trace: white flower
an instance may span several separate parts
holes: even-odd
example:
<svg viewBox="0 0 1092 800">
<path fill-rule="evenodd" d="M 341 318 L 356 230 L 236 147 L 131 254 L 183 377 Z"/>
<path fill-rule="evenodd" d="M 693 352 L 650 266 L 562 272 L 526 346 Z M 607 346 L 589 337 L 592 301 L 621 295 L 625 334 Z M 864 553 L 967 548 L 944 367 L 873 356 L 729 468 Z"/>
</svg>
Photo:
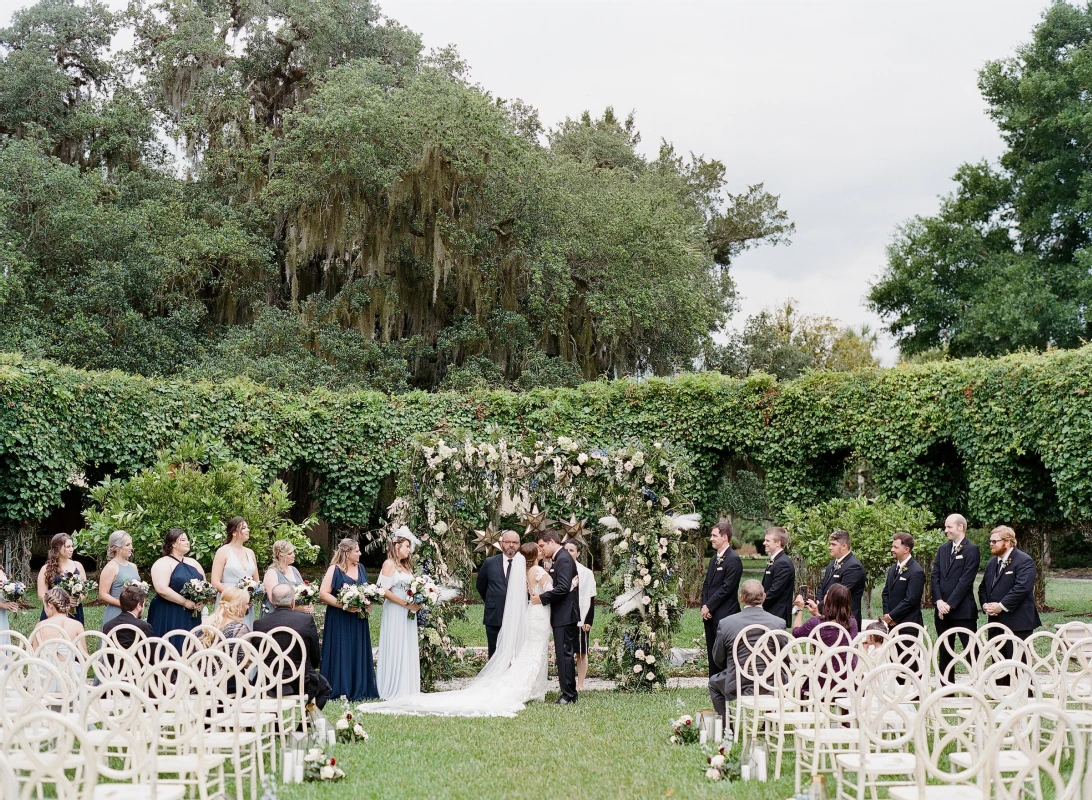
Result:
<svg viewBox="0 0 1092 800">
<path fill-rule="evenodd" d="M 631 473 L 634 468 L 634 464 L 633 461 L 626 461 L 623 466 L 626 471 Z"/>
<path fill-rule="evenodd" d="M 674 735 L 672 735 L 669 740 L 670 743 L 674 744 L 678 743 L 678 737 Z"/>
<path fill-rule="evenodd" d="M 437 534 L 442 535 L 448 531 L 448 526 L 444 521 L 440 520 L 433 525 L 433 529 Z"/>
<path fill-rule="evenodd" d="M 321 768 L 320 772 L 320 776 L 322 780 L 332 780 L 335 775 L 335 770 L 333 766 L 327 765 Z"/>
<path fill-rule="evenodd" d="M 648 672 L 645 676 L 645 680 L 651 681 L 655 678 L 655 674 L 652 672 Z"/>
<path fill-rule="evenodd" d="M 336 730 L 346 730 L 349 726 L 349 721 L 343 718 L 338 720 L 335 724 Z"/>
<path fill-rule="evenodd" d="M 712 767 L 721 768 L 725 763 L 725 759 L 723 755 L 717 754 L 712 757 L 709 763 Z"/>
<path fill-rule="evenodd" d="M 645 660 L 647 664 L 651 665 L 655 663 L 655 659 L 656 660 L 654 656 L 650 654 L 650 655 L 646 656 Z"/>
<path fill-rule="evenodd" d="M 356 724 L 353 729 L 354 734 L 359 738 L 367 738 L 367 735 L 363 728 L 361 724 Z"/>
<path fill-rule="evenodd" d="M 645 482 L 650 485 L 654 483 L 654 477 L 652 473 L 647 473 L 645 476 Z"/>
<path fill-rule="evenodd" d="M 582 471 L 580 466 L 574 465 L 570 467 L 571 474 L 575 475 L 579 475 Z"/>
<path fill-rule="evenodd" d="M 645 461 L 643 453 L 639 451 L 634 455 L 632 460 L 635 466 L 639 467 L 643 465 Z"/>
<path fill-rule="evenodd" d="M 648 606 L 651 602 L 651 598 L 646 595 L 646 596 L 642 598 L 642 604 Z"/>
<path fill-rule="evenodd" d="M 588 460 L 588 455 L 585 453 L 580 453 L 577 458 L 577 460 L 580 465 L 584 465 Z"/>
<path fill-rule="evenodd" d="M 568 437 L 563 436 L 559 436 L 557 440 L 558 446 L 563 448 L 567 450 L 572 443 L 572 439 Z"/>
<path fill-rule="evenodd" d="M 534 461 L 536 465 L 541 465 L 543 461 L 544 460 L 542 455 L 536 455 Z"/>
<path fill-rule="evenodd" d="M 637 649 L 634 654 L 635 658 L 640 659 L 644 659 L 645 655 L 644 651 L 641 649 Z"/>
<path fill-rule="evenodd" d="M 720 780 L 722 776 L 720 770 L 713 767 L 709 767 L 706 771 L 705 775 L 709 779 L 715 781 Z"/>
<path fill-rule="evenodd" d="M 642 672 L 643 668 L 644 667 L 640 664 L 634 664 L 633 667 L 633 672 L 636 674 Z"/>
<path fill-rule="evenodd" d="M 441 471 L 436 473 L 435 478 L 436 482 L 442 481 L 444 477 L 444 472 Z"/>
<path fill-rule="evenodd" d="M 654 446 L 654 448 L 658 450 L 662 448 L 662 443 L 658 442 L 655 442 L 653 446 Z"/>
<path fill-rule="evenodd" d="M 660 500 L 660 504 L 663 508 L 667 508 L 670 504 L 670 499 L 666 496 L 661 496 Z M 649 502 L 650 507 L 652 502 Z"/>
</svg>

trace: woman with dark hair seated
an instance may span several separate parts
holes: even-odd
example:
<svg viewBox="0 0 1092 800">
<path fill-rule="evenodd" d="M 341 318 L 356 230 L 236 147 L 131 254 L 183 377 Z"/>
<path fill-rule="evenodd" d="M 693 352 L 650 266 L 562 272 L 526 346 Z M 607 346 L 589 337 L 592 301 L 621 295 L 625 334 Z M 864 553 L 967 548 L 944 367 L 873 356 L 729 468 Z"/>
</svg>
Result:
<svg viewBox="0 0 1092 800">
<path fill-rule="evenodd" d="M 819 629 L 819 638 L 827 647 L 842 646 L 849 646 L 858 633 L 857 623 L 852 614 L 851 594 L 848 588 L 840 584 L 834 584 L 828 589 L 823 598 L 823 604 L 820 615 L 811 617 L 806 623 L 802 623 L 803 610 L 798 607 L 795 612 L 792 633 L 795 638 L 804 638 L 812 635 L 813 631 L 824 623 L 835 623 L 835 625 L 826 625 Z"/>
</svg>

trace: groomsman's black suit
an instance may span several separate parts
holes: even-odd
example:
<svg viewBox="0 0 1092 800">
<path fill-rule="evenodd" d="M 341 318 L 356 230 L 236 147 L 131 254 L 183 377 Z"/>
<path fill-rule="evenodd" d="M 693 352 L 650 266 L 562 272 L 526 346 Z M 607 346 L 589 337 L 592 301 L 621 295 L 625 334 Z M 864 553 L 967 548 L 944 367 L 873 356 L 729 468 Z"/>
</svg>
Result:
<svg viewBox="0 0 1092 800">
<path fill-rule="evenodd" d="M 904 570 L 900 573 L 898 564 L 893 564 L 888 571 L 882 595 L 883 613 L 890 616 L 896 625 L 907 622 L 923 625 L 922 603 L 925 581 L 925 571 L 911 555 Z"/>
<path fill-rule="evenodd" d="M 742 573 L 742 559 L 729 545 L 721 559 L 715 553 L 710 559 L 702 590 L 701 603 L 711 612 L 711 619 L 703 620 L 704 625 L 710 674 L 713 674 L 713 646 L 715 642 L 719 623 L 723 619 L 740 611 L 738 599 L 739 586 Z"/>
<path fill-rule="evenodd" d="M 852 613 L 858 624 L 858 630 L 861 630 L 861 605 L 865 584 L 865 571 L 861 563 L 851 551 L 840 559 L 832 560 L 827 566 L 815 595 L 815 600 L 821 612 L 824 597 L 828 589 L 835 584 L 843 585 L 851 592 Z"/>
<path fill-rule="evenodd" d="M 980 562 L 980 550 L 969 538 L 964 537 L 957 548 L 951 541 L 947 541 L 938 549 L 931 571 L 931 586 L 933 603 L 941 600 L 949 604 L 950 610 L 942 619 L 939 611 L 935 611 L 935 628 L 938 637 L 948 630 L 960 628 L 963 632 L 956 634 L 965 652 L 969 645 L 971 635 L 977 628 L 978 609 L 975 603 L 973 586 Z M 944 682 L 951 683 L 954 677 L 950 675 L 952 655 L 949 647 L 942 647 L 938 655 L 938 667 Z"/>
<path fill-rule="evenodd" d="M 984 572 L 982 581 L 979 587 L 979 600 L 982 605 L 993 602 L 999 602 L 1006 610 L 996 616 L 987 617 L 988 621 L 999 623 L 1009 628 L 1014 635 L 1025 640 L 1042 623 L 1034 602 L 1034 586 L 1036 575 L 1036 566 L 1033 559 L 1025 553 L 1015 548 L 1010 551 L 1005 565 L 997 556 L 991 558 Z"/>
<path fill-rule="evenodd" d="M 784 619 L 786 627 L 791 626 L 794 609 L 793 605 L 795 586 L 795 568 L 789 555 L 783 549 L 769 562 L 762 581 L 763 587 L 766 593 L 763 609 L 769 613 Z"/>
<path fill-rule="evenodd" d="M 549 571 L 553 581 L 553 589 L 540 595 L 541 603 L 550 607 L 555 647 L 555 655 L 562 700 L 574 703 L 577 699 L 574 652 L 579 618 L 579 592 L 570 591 L 572 582 L 576 575 L 576 566 L 570 554 L 563 548 L 559 548 L 552 557 L 552 565 Z"/>
<path fill-rule="evenodd" d="M 304 690 L 307 696 L 315 701 L 318 708 L 322 709 L 330 698 L 332 687 L 326 678 L 318 672 L 321 661 L 321 647 L 316 624 L 312 615 L 285 607 L 275 607 L 271 613 L 265 614 L 254 622 L 254 630 L 258 632 L 270 633 L 282 650 L 288 649 L 293 640 L 288 634 L 273 632 L 279 628 L 288 628 L 299 634 L 304 642 L 305 652 L 301 653 L 296 646 L 288 654 L 289 659 L 304 667 Z M 295 695 L 297 687 L 293 685 L 285 685 L 282 690 L 283 695 Z"/>
<path fill-rule="evenodd" d="M 492 657 L 496 649 L 497 640 L 504 615 L 508 578 L 506 571 L 510 574 L 512 568 L 511 559 L 502 553 L 486 558 L 477 574 L 476 588 L 484 603 L 483 623 L 486 629 L 488 646 L 488 655 Z"/>
</svg>

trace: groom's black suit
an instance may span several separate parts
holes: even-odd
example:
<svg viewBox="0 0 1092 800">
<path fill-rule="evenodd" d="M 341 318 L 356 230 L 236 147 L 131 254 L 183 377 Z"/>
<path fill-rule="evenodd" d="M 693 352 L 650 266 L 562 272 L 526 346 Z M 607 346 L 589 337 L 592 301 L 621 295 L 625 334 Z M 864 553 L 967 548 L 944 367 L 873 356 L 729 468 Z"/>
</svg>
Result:
<svg viewBox="0 0 1092 800">
<path fill-rule="evenodd" d="M 570 591 L 572 582 L 576 575 L 576 565 L 569 553 L 560 547 L 553 556 L 552 565 L 549 571 L 553 581 L 553 590 L 540 594 L 540 600 L 543 605 L 550 606 L 555 648 L 555 657 L 562 699 L 575 703 L 577 699 L 574 653 L 579 618 L 579 592 Z"/>
</svg>

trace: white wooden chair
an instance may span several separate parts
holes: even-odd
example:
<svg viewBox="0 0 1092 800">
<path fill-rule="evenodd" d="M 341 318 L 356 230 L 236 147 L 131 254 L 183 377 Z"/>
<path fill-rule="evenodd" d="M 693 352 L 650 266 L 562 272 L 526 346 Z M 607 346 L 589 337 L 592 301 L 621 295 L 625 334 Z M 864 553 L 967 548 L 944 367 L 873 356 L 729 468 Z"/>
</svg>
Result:
<svg viewBox="0 0 1092 800">
<path fill-rule="evenodd" d="M 764 680 L 764 674 L 782 664 L 779 658 L 780 650 L 791 640 L 784 630 L 771 630 L 761 626 L 747 626 L 740 633 L 733 645 L 733 656 L 736 660 L 736 710 L 738 723 L 736 735 L 745 749 L 747 733 L 761 715 L 778 707 L 778 698 L 770 694 L 762 694 L 759 689 Z M 746 687 L 751 694 L 743 694 Z"/>
<path fill-rule="evenodd" d="M 305 679 L 307 659 L 306 646 L 301 636 L 291 628 L 279 627 L 267 633 L 252 632 L 245 640 L 255 645 L 257 672 L 254 695 L 244 703 L 243 711 L 274 715 L 275 724 L 269 732 L 278 734 L 282 753 L 286 750 L 289 732 L 298 729 L 306 732 L 308 723 L 306 710 Z M 276 774 L 276 751 L 270 738 L 271 769 Z M 285 649 L 277 641 L 276 636 L 287 637 L 289 644 Z M 292 659 L 294 652 L 300 655 L 299 662 Z"/>
<path fill-rule="evenodd" d="M 944 632 L 936 638 L 931 649 L 929 662 L 932 679 L 931 683 L 935 688 L 944 685 L 940 667 L 941 654 L 947 654 L 950 660 L 949 672 L 954 682 L 959 674 L 965 674 L 973 682 L 978 673 L 977 669 L 979 650 L 979 643 L 977 637 L 970 633 L 966 648 L 961 647 L 960 636 L 969 634 L 965 629 L 953 628 Z"/>
<path fill-rule="evenodd" d="M 733 726 L 734 739 L 738 742 L 742 739 L 746 715 L 749 709 L 753 707 L 753 702 L 749 701 L 745 708 L 739 701 L 742 696 L 745 673 L 749 659 L 754 655 L 754 650 L 767 634 L 771 633 L 770 629 L 760 625 L 750 625 L 741 630 L 732 644 L 728 657 L 734 665 L 736 697 Z"/>
<path fill-rule="evenodd" d="M 815 642 L 809 638 L 792 640 L 783 646 L 772 669 L 760 673 L 755 689 L 756 694 L 772 696 L 776 702 L 776 707 L 752 717 L 751 740 L 757 738 L 759 728 L 764 729 L 767 741 L 775 750 L 773 780 L 780 778 L 787 737 L 799 729 L 809 727 L 815 722 L 807 687 L 817 655 L 820 651 Z"/>
<path fill-rule="evenodd" d="M 1015 800 L 1029 796 L 1037 798 L 1051 797 L 1055 800 L 1075 800 L 1081 791 L 1085 768 L 1085 738 L 1069 714 L 1054 703 L 1029 703 L 1016 710 L 996 729 L 987 746 L 994 751 L 1006 746 L 1022 757 L 1023 766 L 1013 772 L 1008 770 L 995 758 L 992 773 L 992 784 L 998 800 Z"/>
<path fill-rule="evenodd" d="M 855 726 L 855 719 L 850 710 L 839 705 L 839 701 L 851 698 L 854 690 L 870 666 L 867 658 L 858 647 L 833 647 L 821 652 L 808 672 L 810 703 L 813 720 L 811 726 L 798 726 L 794 732 L 795 760 L 795 785 L 797 794 L 801 791 L 803 773 L 812 778 L 821 774 L 834 774 L 833 758 L 839 752 L 855 751 L 859 744 L 859 734 Z"/>
<path fill-rule="evenodd" d="M 97 782 L 97 759 L 92 755 L 93 748 L 84 742 L 84 733 L 76 722 L 63 715 L 48 711 L 36 711 L 21 716 L 5 729 L 2 744 L 3 759 L 20 786 L 18 797 L 22 800 L 44 796 L 48 793 L 59 800 L 85 800 L 92 797 L 93 788 Z"/>
<path fill-rule="evenodd" d="M 913 785 L 916 766 L 915 756 L 907 750 L 912 742 L 917 714 L 917 701 L 925 695 L 922 682 L 912 668 L 902 663 L 888 662 L 872 668 L 855 687 L 852 697 L 852 710 L 857 722 L 858 746 L 857 751 L 837 753 L 834 758 L 838 797 L 863 799 L 867 790 L 874 798 L 878 789 L 904 785 Z M 851 782 L 846 776 L 851 774 L 855 777 Z"/>
<path fill-rule="evenodd" d="M 893 800 L 990 800 L 990 780 L 989 769 L 991 753 L 987 737 L 992 725 L 989 701 L 980 693 L 966 684 L 951 684 L 931 693 L 919 706 L 914 733 L 915 785 L 890 787 L 889 795 Z M 947 758 L 949 764 L 947 769 L 941 763 Z M 929 785 L 930 780 L 940 785 Z"/>
</svg>

